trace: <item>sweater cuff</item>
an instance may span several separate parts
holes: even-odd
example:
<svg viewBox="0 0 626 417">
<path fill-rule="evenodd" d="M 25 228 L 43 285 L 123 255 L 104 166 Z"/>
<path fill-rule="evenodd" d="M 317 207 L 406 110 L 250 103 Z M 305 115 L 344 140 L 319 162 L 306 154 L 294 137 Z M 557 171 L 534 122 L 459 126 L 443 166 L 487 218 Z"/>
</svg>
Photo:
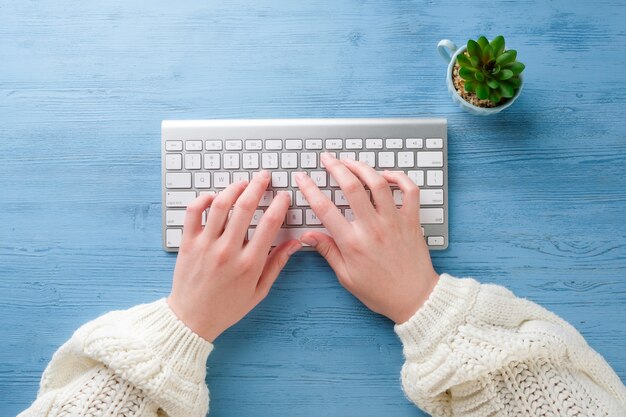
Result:
<svg viewBox="0 0 626 417">
<path fill-rule="evenodd" d="M 480 284 L 472 279 L 459 279 L 442 273 L 437 284 L 427 300 L 419 310 L 407 322 L 393 326 L 395 331 L 403 343 L 404 356 L 408 358 L 425 355 L 433 351 L 440 341 L 456 331 L 460 325 L 464 324 L 478 293 Z"/>
<path fill-rule="evenodd" d="M 82 350 L 85 355 L 102 363 L 144 392 L 171 416 L 194 416 L 205 415 L 208 407 L 208 392 L 205 382 L 207 359 L 214 346 L 196 334 L 177 318 L 164 298 L 155 302 L 136 306 L 128 310 L 111 312 L 84 326 L 75 334 L 82 343 Z"/>
</svg>

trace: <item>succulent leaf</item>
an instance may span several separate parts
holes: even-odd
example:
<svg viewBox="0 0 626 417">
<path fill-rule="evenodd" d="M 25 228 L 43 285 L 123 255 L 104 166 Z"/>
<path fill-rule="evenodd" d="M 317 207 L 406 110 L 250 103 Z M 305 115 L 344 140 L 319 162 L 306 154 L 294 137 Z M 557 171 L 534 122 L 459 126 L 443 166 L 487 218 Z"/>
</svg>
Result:
<svg viewBox="0 0 626 417">
<path fill-rule="evenodd" d="M 494 52 L 494 55 L 497 56 L 501 55 L 503 53 L 505 45 L 505 41 L 503 36 L 499 35 L 492 40 L 490 44 Z"/>
<path fill-rule="evenodd" d="M 510 79 L 514 75 L 512 71 L 508 69 L 502 69 L 498 75 L 498 78 L 501 80 L 505 80 Z"/>
<path fill-rule="evenodd" d="M 487 85 L 493 90 L 498 88 L 499 84 L 497 80 L 493 79 L 488 79 L 487 81 Z"/>
<path fill-rule="evenodd" d="M 475 92 L 476 86 L 476 82 L 471 80 L 467 80 L 469 81 L 466 81 L 464 87 L 465 91 L 470 92 Z"/>
<path fill-rule="evenodd" d="M 495 104 L 499 103 L 502 97 L 501 96 L 498 91 L 499 90 L 491 90 L 489 98 L 490 101 Z"/>
<path fill-rule="evenodd" d="M 467 67 L 461 67 L 459 70 L 459 74 L 463 79 L 468 80 L 473 80 L 475 77 L 476 69 Z"/>
<path fill-rule="evenodd" d="M 475 93 L 479 99 L 484 100 L 488 98 L 489 96 L 489 90 L 488 86 L 482 83 L 478 83 L 480 84 L 477 84 Z"/>
<path fill-rule="evenodd" d="M 506 82 L 500 82 L 499 89 L 499 93 L 500 93 L 502 97 L 509 98 L 513 97 L 514 93 L 514 89 L 511 84 L 510 84 Z"/>
<path fill-rule="evenodd" d="M 477 42 L 481 48 L 481 50 L 485 50 L 484 49 L 489 43 L 486 37 L 484 36 L 480 36 L 477 40 Z"/>
<path fill-rule="evenodd" d="M 487 66 L 493 57 L 493 52 L 491 47 L 488 43 L 486 46 L 482 48 L 482 60 Z"/>
<path fill-rule="evenodd" d="M 523 63 L 515 61 L 516 62 L 511 63 L 506 66 L 506 68 L 512 71 L 514 75 L 518 75 L 524 70 L 525 66 Z"/>
<path fill-rule="evenodd" d="M 516 59 L 516 51 L 514 50 L 510 50 L 503 52 L 501 55 L 496 58 L 496 63 L 502 66 L 514 62 Z"/>
<path fill-rule="evenodd" d="M 515 89 L 519 89 L 522 83 L 520 78 L 516 76 L 515 76 L 510 79 L 506 81 Z"/>
<path fill-rule="evenodd" d="M 476 72 L 473 74 L 475 79 L 480 82 L 484 81 L 485 78 L 483 73 L 481 72 Z"/>
<path fill-rule="evenodd" d="M 460 54 L 458 55 L 457 55 L 456 59 L 458 63 L 461 67 L 472 67 L 472 65 L 469 58 L 464 54 Z"/>
<path fill-rule="evenodd" d="M 467 50 L 471 57 L 477 57 L 477 58 L 481 56 L 481 48 L 477 42 L 473 40 L 469 40 L 467 44 Z"/>
</svg>

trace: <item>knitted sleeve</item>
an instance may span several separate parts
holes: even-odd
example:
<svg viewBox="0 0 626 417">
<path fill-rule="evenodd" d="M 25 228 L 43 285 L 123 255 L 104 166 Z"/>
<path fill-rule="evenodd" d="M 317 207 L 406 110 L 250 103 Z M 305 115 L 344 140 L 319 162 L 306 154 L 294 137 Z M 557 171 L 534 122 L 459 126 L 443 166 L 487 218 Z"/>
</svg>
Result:
<svg viewBox="0 0 626 417">
<path fill-rule="evenodd" d="M 508 290 L 500 286 L 479 283 L 471 279 L 459 279 L 443 274 L 434 290 L 422 308 L 408 321 L 394 327 L 402 342 L 406 361 L 402 370 L 402 382 L 405 393 L 416 405 L 434 416 L 626 416 L 626 389 L 619 378 L 602 357 L 588 346 L 583 338 L 571 325 L 533 302 L 516 297 Z"/>
<path fill-rule="evenodd" d="M 165 298 L 149 304 L 139 305 L 128 310 L 111 312 L 79 328 L 74 334 L 54 355 L 43 375 L 37 399 L 20 417 L 33 416 L 116 416 L 131 417 L 165 415 L 173 417 L 204 417 L 208 410 L 208 389 L 205 383 L 206 361 L 214 345 L 195 334 L 176 317 L 167 304 Z"/>
</svg>

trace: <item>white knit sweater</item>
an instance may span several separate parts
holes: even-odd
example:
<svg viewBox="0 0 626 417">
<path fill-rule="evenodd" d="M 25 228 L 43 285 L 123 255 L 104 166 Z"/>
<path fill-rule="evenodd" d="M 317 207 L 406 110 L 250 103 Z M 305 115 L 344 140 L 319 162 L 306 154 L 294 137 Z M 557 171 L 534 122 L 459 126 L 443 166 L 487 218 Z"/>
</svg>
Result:
<svg viewBox="0 0 626 417">
<path fill-rule="evenodd" d="M 607 363 L 587 345 L 582 337 L 572 326 L 536 304 L 516 297 L 504 287 L 478 283 L 471 279 L 457 279 L 444 274 L 426 303 L 409 321 L 394 327 L 403 343 L 406 360 L 402 372 L 402 383 L 407 396 L 419 407 L 435 416 L 626 416 L 626 388 Z M 208 412 L 208 390 L 205 384 L 206 360 L 213 347 L 180 322 L 163 299 L 123 311 L 111 312 L 81 327 L 55 354 L 43 375 L 37 401 L 19 416 L 141 416 L 202 417 Z"/>
</svg>

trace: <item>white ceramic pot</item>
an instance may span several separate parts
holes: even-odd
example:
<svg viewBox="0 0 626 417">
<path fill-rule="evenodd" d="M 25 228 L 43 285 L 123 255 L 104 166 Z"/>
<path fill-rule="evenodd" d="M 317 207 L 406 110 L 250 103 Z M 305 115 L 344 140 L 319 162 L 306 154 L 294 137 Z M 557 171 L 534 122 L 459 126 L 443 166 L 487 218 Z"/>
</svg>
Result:
<svg viewBox="0 0 626 417">
<path fill-rule="evenodd" d="M 521 74 L 519 76 L 522 82 L 515 95 L 502 105 L 491 108 L 485 108 L 476 106 L 468 102 L 461 97 L 454 86 L 452 75 L 453 69 L 457 56 L 466 50 L 466 46 L 459 48 L 451 41 L 447 39 L 444 39 L 439 42 L 437 47 L 439 53 L 448 64 L 446 76 L 446 81 L 449 92 L 454 102 L 458 104 L 462 109 L 474 114 L 481 115 L 490 115 L 498 113 L 507 108 L 517 99 L 521 92 L 524 84 Z"/>
</svg>

